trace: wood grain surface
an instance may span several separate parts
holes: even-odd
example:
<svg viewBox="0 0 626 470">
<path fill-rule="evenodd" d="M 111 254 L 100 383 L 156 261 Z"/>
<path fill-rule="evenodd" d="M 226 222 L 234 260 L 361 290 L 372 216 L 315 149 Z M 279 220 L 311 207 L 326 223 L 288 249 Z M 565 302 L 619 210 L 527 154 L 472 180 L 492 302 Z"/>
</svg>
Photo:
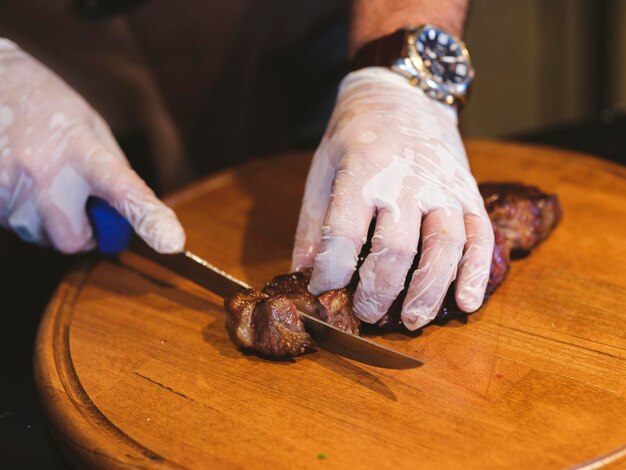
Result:
<svg viewBox="0 0 626 470">
<path fill-rule="evenodd" d="M 424 328 L 418 335 L 386 334 L 373 339 L 423 358 L 423 367 L 400 371 L 377 369 L 320 350 L 290 362 L 273 362 L 239 352 L 227 337 L 221 298 L 129 253 L 116 260 L 96 260 L 78 267 L 59 287 L 43 319 L 36 346 L 35 371 L 40 397 L 54 435 L 73 464 L 108 468 L 542 468 L 626 468 L 626 169 L 597 159 L 557 150 L 502 142 L 468 142 L 470 161 L 478 180 L 523 181 L 560 194 L 565 216 L 551 237 L 528 258 L 514 262 L 507 280 L 484 308 L 464 321 Z M 288 269 L 292 240 L 310 154 L 285 156 L 249 164 L 203 181 L 168 199 L 188 231 L 188 248 L 256 287 Z"/>
</svg>

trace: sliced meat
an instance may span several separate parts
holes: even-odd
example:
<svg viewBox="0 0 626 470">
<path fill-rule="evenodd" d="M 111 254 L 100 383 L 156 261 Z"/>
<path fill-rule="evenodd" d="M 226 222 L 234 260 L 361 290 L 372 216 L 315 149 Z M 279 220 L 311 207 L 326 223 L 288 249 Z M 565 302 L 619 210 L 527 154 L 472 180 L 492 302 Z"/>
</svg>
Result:
<svg viewBox="0 0 626 470">
<path fill-rule="evenodd" d="M 277 276 L 267 283 L 262 292 L 270 296 L 277 295 L 283 295 L 293 302 L 298 310 L 313 316 L 336 327 L 355 334 L 359 334 L 360 328 L 360 320 L 356 317 L 352 308 L 352 291 L 348 288 L 327 291 L 316 297 L 308 291 L 308 284 L 310 280 L 312 270 L 309 268 L 302 271 Z"/>
<path fill-rule="evenodd" d="M 500 284 L 504 281 L 509 269 L 510 257 L 510 248 L 502 230 L 497 225 L 493 224 L 494 234 L 494 248 L 490 271 L 490 276 L 487 284 L 484 301 L 486 301 Z"/>
<path fill-rule="evenodd" d="M 315 297 L 307 289 L 311 274 L 310 270 L 277 276 L 265 286 L 262 293 L 250 288 L 226 300 L 225 305 L 229 315 L 227 324 L 234 341 L 241 346 L 253 349 L 269 357 L 278 358 L 301 354 L 313 344 L 297 311 L 301 310 L 343 330 L 359 335 L 360 323 L 352 308 L 352 296 L 358 282 L 358 276 L 345 288 L 325 292 Z M 484 300 L 485 302 L 506 277 L 512 252 L 527 252 L 547 237 L 559 220 L 562 212 L 557 196 L 544 193 L 536 187 L 515 183 L 487 183 L 479 186 L 494 229 L 495 241 L 490 274 Z M 406 288 L 398 297 L 386 315 L 375 325 L 380 328 L 399 330 L 404 329 L 400 319 L 401 306 L 406 292 Z M 466 314 L 459 309 L 454 300 L 454 283 L 448 291 L 442 307 L 436 318 L 443 321 Z M 362 261 L 367 255 L 369 243 L 359 257 Z M 418 266 L 419 254 L 407 279 L 411 278 L 412 271 Z"/>
<path fill-rule="evenodd" d="M 225 308 L 228 313 L 227 322 L 227 328 L 234 342 L 243 347 L 248 348 L 254 348 L 255 342 L 254 335 L 253 314 L 258 301 L 268 296 L 255 289 L 246 289 L 225 299 Z"/>
<path fill-rule="evenodd" d="M 264 355 L 274 358 L 280 358 L 288 356 L 294 356 L 302 354 L 312 347 L 313 343 L 293 302 L 281 295 L 277 295 L 260 300 L 257 304 L 253 316 L 255 349 Z"/>
<path fill-rule="evenodd" d="M 486 183 L 478 185 L 488 213 L 493 223 L 501 229 L 505 239 L 512 251 L 528 252 L 548 236 L 550 232 L 558 222 L 562 214 L 561 207 L 557 196 L 542 192 L 539 188 L 518 183 Z"/>
<path fill-rule="evenodd" d="M 226 299 L 225 306 L 228 313 L 227 328 L 234 342 L 243 348 L 252 349 L 271 358 L 282 358 L 302 354 L 313 345 L 312 339 L 306 331 L 302 320 L 293 302 L 281 295 L 268 296 L 254 289 L 247 289 Z"/>
<path fill-rule="evenodd" d="M 283 295 L 292 301 L 296 305 L 297 309 L 311 315 L 316 315 L 317 307 L 317 301 L 315 296 L 309 292 L 307 287 L 309 283 L 311 275 L 311 269 L 277 276 L 265 285 L 263 292 L 269 296 L 278 295 Z"/>
</svg>

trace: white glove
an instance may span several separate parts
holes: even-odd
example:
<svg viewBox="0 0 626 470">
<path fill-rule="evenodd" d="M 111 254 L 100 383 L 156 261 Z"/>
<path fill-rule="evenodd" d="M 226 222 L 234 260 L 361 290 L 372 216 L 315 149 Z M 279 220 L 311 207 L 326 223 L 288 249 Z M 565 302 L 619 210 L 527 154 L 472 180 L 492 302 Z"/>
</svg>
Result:
<svg viewBox="0 0 626 470">
<path fill-rule="evenodd" d="M 366 239 L 371 219 L 377 217 L 371 252 L 359 270 L 360 281 L 354 296 L 354 307 L 357 315 L 365 322 L 374 323 L 382 317 L 403 288 L 408 272 L 417 252 L 421 226 L 421 258 L 409 286 L 402 310 L 402 322 L 412 331 L 430 322 L 436 316 L 451 282 L 457 278 L 455 295 L 458 306 L 467 313 L 478 309 L 482 302 L 490 271 L 494 234 L 475 180 L 472 176 L 458 128 L 455 110 L 428 97 L 397 74 L 386 69 L 372 67 L 350 73 L 342 83 L 333 115 L 310 168 L 298 225 L 293 256 L 293 269 L 314 266 L 309 290 L 314 294 L 348 285 L 356 268 L 358 255 Z"/>
<path fill-rule="evenodd" d="M 0 39 L 0 224 L 15 231 L 25 240 L 41 244 L 50 243 L 63 252 L 77 252 L 94 248 L 93 234 L 85 210 L 86 199 L 92 194 L 107 201 L 130 222 L 137 234 L 156 250 L 162 252 L 178 252 L 183 249 L 185 241 L 184 231 L 172 210 L 165 206 L 131 168 L 103 119 L 74 91 L 56 75 L 8 40 Z"/>
</svg>

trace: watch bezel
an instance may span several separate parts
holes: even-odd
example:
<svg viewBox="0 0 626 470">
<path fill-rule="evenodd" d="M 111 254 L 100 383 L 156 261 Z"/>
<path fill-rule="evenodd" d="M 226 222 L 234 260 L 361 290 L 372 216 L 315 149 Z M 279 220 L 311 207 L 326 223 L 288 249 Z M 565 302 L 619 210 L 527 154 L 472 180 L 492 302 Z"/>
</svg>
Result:
<svg viewBox="0 0 626 470">
<path fill-rule="evenodd" d="M 414 77 L 417 85 L 433 98 L 443 101 L 449 104 L 453 104 L 459 101 L 464 102 L 469 91 L 470 86 L 474 76 L 474 71 L 468 51 L 464 42 L 454 35 L 443 29 L 430 23 L 407 29 L 406 42 L 406 50 L 408 62 L 414 68 L 416 73 Z M 423 31 L 429 29 L 434 29 L 446 34 L 454 40 L 459 46 L 464 60 L 468 69 L 466 77 L 464 81 L 459 83 L 442 83 L 435 79 L 424 63 L 417 49 L 417 42 L 420 35 Z"/>
</svg>

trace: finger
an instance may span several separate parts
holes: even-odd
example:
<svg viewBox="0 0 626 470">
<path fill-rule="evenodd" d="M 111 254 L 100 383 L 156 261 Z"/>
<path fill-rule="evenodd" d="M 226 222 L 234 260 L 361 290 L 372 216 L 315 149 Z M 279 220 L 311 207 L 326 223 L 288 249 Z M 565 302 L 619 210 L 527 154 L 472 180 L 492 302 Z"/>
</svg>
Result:
<svg viewBox="0 0 626 470">
<path fill-rule="evenodd" d="M 481 215 L 469 214 L 465 215 L 464 220 L 467 239 L 464 255 L 460 263 L 455 295 L 457 304 L 461 310 L 469 313 L 478 309 L 483 302 L 485 291 L 489 278 L 494 245 L 494 231 L 486 213 Z"/>
<path fill-rule="evenodd" d="M 3 226 L 11 229 L 23 240 L 29 242 L 44 245 L 48 243 L 43 230 L 43 225 L 40 213 L 32 196 L 35 184 L 32 178 L 20 170 L 19 175 L 14 185 L 14 189 L 8 194 L 2 194 L 7 204 L 3 208 L 6 212 L 2 214 L 5 219 Z"/>
<path fill-rule="evenodd" d="M 43 229 L 43 222 L 35 204 L 29 197 L 17 205 L 9 215 L 7 219 L 7 225 L 24 241 L 41 245 L 45 245 L 48 241 L 45 236 Z"/>
<path fill-rule="evenodd" d="M 126 161 L 111 153 L 106 149 L 100 147 L 90 153 L 90 158 L 85 161 L 82 170 L 91 185 L 92 194 L 105 200 L 110 204 L 124 217 L 129 221 L 135 231 L 147 244 L 160 253 L 175 253 L 180 252 L 184 249 L 185 239 L 185 233 L 173 211 L 159 200 L 154 193 L 146 184 L 128 165 Z"/>
<path fill-rule="evenodd" d="M 344 169 L 339 169 L 336 175 L 334 184 L 322 230 L 319 251 L 315 257 L 309 290 L 315 295 L 328 290 L 344 287 L 348 284 L 356 268 L 359 253 L 367 238 L 368 229 L 374 212 L 373 206 L 366 205 L 360 188 L 352 183 L 351 173 Z"/>
<path fill-rule="evenodd" d="M 95 246 L 93 234 L 85 209 L 85 204 L 90 192 L 90 186 L 86 179 L 70 166 L 65 164 L 53 178 L 47 187 L 43 189 L 38 199 L 39 207 L 42 215 L 44 229 L 52 245 L 60 251 L 66 253 L 73 253 L 90 250 Z"/>
<path fill-rule="evenodd" d="M 360 281 L 354 294 L 354 307 L 356 315 L 362 320 L 369 323 L 374 323 L 384 316 L 399 293 L 403 290 L 407 275 L 417 252 L 420 231 L 421 213 L 416 204 L 408 204 L 396 212 L 385 209 L 379 210 L 375 232 L 372 238 L 372 249 L 359 270 Z"/>
<path fill-rule="evenodd" d="M 453 205 L 448 207 L 433 210 L 426 215 L 423 220 L 422 237 L 422 250 L 418 268 L 413 275 L 402 309 L 402 321 L 408 329 L 414 330 L 423 326 L 431 321 L 436 315 L 450 285 L 455 278 L 458 266 L 466 240 L 462 212 L 460 207 Z"/>
<path fill-rule="evenodd" d="M 323 223 L 329 203 L 332 184 L 336 169 L 327 153 L 329 149 L 325 139 L 323 140 L 315 154 L 308 174 L 296 232 L 292 258 L 292 271 L 298 271 L 312 266 L 316 255 L 319 250 Z"/>
<path fill-rule="evenodd" d="M 63 209 L 53 208 L 47 209 L 43 216 L 44 228 L 50 243 L 59 251 L 70 254 L 89 251 L 93 249 L 96 245 L 91 227 L 87 218 L 84 214 L 84 204 L 83 206 L 83 214 L 77 214 L 74 216 L 68 216 Z"/>
<path fill-rule="evenodd" d="M 110 151 L 115 154 L 122 156 L 123 153 L 108 124 L 100 115 L 95 112 L 93 113 L 92 129 L 93 133 L 98 140 L 100 142 Z"/>
</svg>

